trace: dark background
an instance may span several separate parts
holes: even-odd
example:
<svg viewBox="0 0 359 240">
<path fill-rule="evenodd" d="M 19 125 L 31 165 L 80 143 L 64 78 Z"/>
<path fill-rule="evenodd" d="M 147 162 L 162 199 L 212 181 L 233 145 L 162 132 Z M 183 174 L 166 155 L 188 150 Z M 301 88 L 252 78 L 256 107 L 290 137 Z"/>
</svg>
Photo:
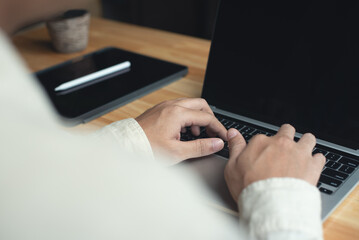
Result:
<svg viewBox="0 0 359 240">
<path fill-rule="evenodd" d="M 213 29 L 219 0 L 102 0 L 102 14 L 104 18 L 126 22 L 135 24 L 164 30 L 188 35 L 206 39 L 211 39 Z"/>
</svg>

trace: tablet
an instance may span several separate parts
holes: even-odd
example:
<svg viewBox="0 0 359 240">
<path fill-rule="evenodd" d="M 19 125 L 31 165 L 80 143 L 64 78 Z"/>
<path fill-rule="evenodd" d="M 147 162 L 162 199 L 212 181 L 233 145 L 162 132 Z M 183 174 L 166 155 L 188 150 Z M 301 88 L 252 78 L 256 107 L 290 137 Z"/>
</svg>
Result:
<svg viewBox="0 0 359 240">
<path fill-rule="evenodd" d="M 85 123 L 128 103 L 168 84 L 184 76 L 188 73 L 188 68 L 182 65 L 138 54 L 113 47 L 108 47 L 35 73 L 36 77 L 45 90 L 50 100 L 57 112 L 66 124 L 75 125 L 81 123 Z"/>
</svg>

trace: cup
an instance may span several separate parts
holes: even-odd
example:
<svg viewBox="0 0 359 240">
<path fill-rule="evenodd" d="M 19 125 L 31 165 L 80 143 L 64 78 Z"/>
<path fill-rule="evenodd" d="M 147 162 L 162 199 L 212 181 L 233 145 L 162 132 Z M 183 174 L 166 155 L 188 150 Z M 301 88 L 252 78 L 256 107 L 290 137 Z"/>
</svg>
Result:
<svg viewBox="0 0 359 240">
<path fill-rule="evenodd" d="M 52 41 L 53 46 L 58 52 L 65 53 L 71 53 L 81 51 L 87 47 L 88 43 L 88 36 L 90 20 L 90 14 L 87 10 L 79 9 L 74 9 L 66 12 L 60 16 L 45 22 Z"/>
</svg>

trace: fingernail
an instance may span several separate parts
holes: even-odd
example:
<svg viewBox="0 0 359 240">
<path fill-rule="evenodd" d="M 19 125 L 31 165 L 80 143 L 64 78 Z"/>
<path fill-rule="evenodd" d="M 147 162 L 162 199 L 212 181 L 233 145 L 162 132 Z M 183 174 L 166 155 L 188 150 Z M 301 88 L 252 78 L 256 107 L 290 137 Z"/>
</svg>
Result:
<svg viewBox="0 0 359 240">
<path fill-rule="evenodd" d="M 213 139 L 212 141 L 213 149 L 214 151 L 218 151 L 222 149 L 224 144 L 223 140 L 219 139 Z"/>
<path fill-rule="evenodd" d="M 228 132 L 228 139 L 232 139 L 233 137 L 237 136 L 239 132 L 238 131 L 234 129 L 230 129 Z"/>
</svg>

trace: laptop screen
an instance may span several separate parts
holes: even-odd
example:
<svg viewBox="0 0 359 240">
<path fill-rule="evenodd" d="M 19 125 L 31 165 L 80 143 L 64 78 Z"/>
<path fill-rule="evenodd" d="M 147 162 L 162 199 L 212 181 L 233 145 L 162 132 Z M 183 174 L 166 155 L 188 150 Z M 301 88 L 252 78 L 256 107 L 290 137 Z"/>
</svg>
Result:
<svg viewBox="0 0 359 240">
<path fill-rule="evenodd" d="M 222 0 L 219 8 L 202 95 L 210 104 L 218 108 L 279 126 L 284 123 L 291 123 L 300 133 L 311 132 L 319 138 L 352 148 L 359 149 L 359 9 L 357 1 L 329 0 L 306 0 L 281 1 L 255 0 L 251 1 L 233 0 Z"/>
</svg>

